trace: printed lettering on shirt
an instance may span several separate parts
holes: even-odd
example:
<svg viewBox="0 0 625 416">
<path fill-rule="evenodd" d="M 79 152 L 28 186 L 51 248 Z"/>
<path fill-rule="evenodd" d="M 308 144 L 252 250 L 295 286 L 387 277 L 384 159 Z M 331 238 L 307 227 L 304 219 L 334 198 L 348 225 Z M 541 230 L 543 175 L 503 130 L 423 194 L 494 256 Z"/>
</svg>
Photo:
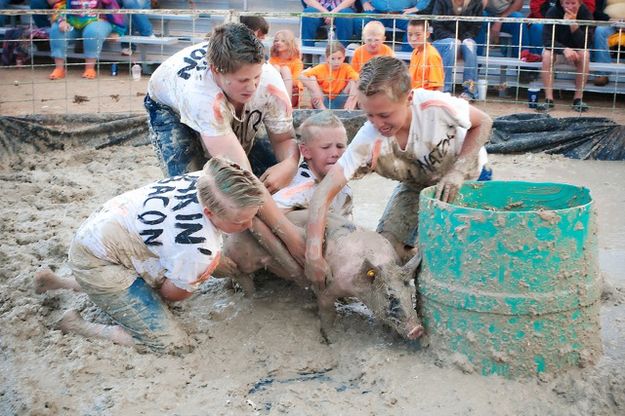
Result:
<svg viewBox="0 0 625 416">
<path fill-rule="evenodd" d="M 254 131 L 254 134 L 250 136 L 253 138 L 258 131 L 258 127 L 262 120 L 263 115 L 260 110 L 257 109 L 245 114 L 247 115 L 242 122 L 239 122 L 235 119 L 233 119 L 232 128 L 235 135 L 240 138 L 247 138 L 250 131 Z"/>
<path fill-rule="evenodd" d="M 173 222 L 174 234 L 174 240 L 176 244 L 200 244 L 206 241 L 206 237 L 194 235 L 204 229 L 203 216 L 197 195 L 197 177 L 189 175 L 183 175 L 161 180 L 150 187 L 151 191 L 143 202 L 144 211 L 138 215 L 139 222 L 147 227 L 139 231 L 146 245 L 151 246 L 163 246 L 162 238 L 167 237 L 165 230 L 165 223 L 168 219 L 168 215 L 175 215 L 174 219 L 169 219 L 169 223 Z M 211 255 L 211 251 L 198 247 L 198 251 L 204 255 Z M 159 201 L 158 205 L 162 204 L 162 211 L 154 207 L 155 200 Z M 173 213 L 187 207 L 187 213 Z M 174 181 L 178 186 L 171 186 Z"/>
<path fill-rule="evenodd" d="M 179 70 L 176 74 L 181 78 L 187 80 L 191 77 L 191 73 L 193 70 L 198 71 L 202 71 L 206 70 L 208 66 L 207 62 L 205 58 L 207 51 L 207 44 L 203 44 L 200 48 L 192 50 L 189 55 L 183 58 L 183 60 L 187 65 Z"/>
<path fill-rule="evenodd" d="M 426 155 L 424 155 L 422 159 L 417 159 L 418 165 L 423 171 L 430 173 L 435 171 L 447 154 L 450 146 L 451 140 L 455 139 L 455 135 L 451 135 L 448 133 L 446 138 L 441 140 L 436 146 L 433 150 Z"/>
</svg>

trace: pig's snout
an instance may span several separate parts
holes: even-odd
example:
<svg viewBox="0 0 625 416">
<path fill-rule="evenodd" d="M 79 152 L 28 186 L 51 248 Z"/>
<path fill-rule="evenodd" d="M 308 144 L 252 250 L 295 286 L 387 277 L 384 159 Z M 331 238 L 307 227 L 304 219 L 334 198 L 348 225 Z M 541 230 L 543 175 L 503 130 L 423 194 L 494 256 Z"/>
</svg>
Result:
<svg viewBox="0 0 625 416">
<path fill-rule="evenodd" d="M 420 338 L 423 334 L 424 333 L 424 329 L 422 325 L 417 325 L 411 328 L 407 328 L 407 335 L 406 335 L 408 339 L 413 340 Z"/>
</svg>

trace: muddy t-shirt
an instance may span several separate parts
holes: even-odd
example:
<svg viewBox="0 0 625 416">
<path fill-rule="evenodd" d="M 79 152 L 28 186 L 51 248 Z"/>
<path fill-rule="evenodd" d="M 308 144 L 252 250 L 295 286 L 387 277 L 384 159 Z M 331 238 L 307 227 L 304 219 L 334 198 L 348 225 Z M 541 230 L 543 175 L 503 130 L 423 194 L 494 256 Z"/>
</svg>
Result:
<svg viewBox="0 0 625 416">
<path fill-rule="evenodd" d="M 288 132 L 293 128 L 291 102 L 280 74 L 269 64 L 264 63 L 259 85 L 252 99 L 246 104 L 239 118 L 234 108 L 215 81 L 206 59 L 207 42 L 183 49 L 162 63 L 151 77 L 148 86 L 148 94 L 154 101 L 172 108 L 180 115 L 180 121 L 194 130 L 208 137 L 225 135 L 232 132 L 236 135 L 247 153 L 251 149 L 255 136 L 262 121 L 269 132 L 278 134 Z"/>
<path fill-rule="evenodd" d="M 337 163 L 343 168 L 344 177 L 348 180 L 361 177 L 374 171 L 384 177 L 404 182 L 414 183 L 423 186 L 434 185 L 453 165 L 462 147 L 467 130 L 471 127 L 468 102 L 445 93 L 415 88 L 411 105 L 412 120 L 406 149 L 401 150 L 394 137 L 385 137 L 368 121 L 364 124 Z M 471 176 L 477 178 L 479 171 L 478 161 L 470 172 Z M 482 148 L 480 160 L 487 155 Z"/>
<path fill-rule="evenodd" d="M 219 263 L 222 246 L 222 234 L 203 213 L 197 194 L 196 184 L 200 171 L 184 175 L 165 179 L 132 191 L 127 192 L 108 201 L 81 226 L 75 238 L 98 258 L 136 270 L 137 274 L 145 279 L 147 283 L 153 286 L 159 285 L 166 278 L 170 279 L 175 286 L 188 291 L 193 291 L 203 281 L 209 278 Z M 125 282 L 115 282 L 122 286 L 129 287 L 135 279 Z"/>
<path fill-rule="evenodd" d="M 299 167 L 297 173 L 290 184 L 273 195 L 273 198 L 279 208 L 296 210 L 299 209 L 307 209 L 319 182 L 314 174 L 309 168 L 306 162 L 302 162 Z M 334 213 L 351 219 L 352 213 L 352 190 L 347 184 L 336 196 L 332 202 L 329 210 Z"/>
</svg>

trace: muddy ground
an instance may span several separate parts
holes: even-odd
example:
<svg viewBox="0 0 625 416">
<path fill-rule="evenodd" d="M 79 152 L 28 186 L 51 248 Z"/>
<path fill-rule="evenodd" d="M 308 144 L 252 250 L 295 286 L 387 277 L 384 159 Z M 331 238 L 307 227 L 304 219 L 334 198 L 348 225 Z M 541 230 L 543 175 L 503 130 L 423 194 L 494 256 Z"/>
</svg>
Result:
<svg viewBox="0 0 625 416">
<path fill-rule="evenodd" d="M 161 177 L 150 147 L 119 146 L 96 150 L 79 146 L 29 156 L 25 161 L 0 167 L 0 189 L 3 193 L 0 217 L 0 414 L 40 415 L 116 415 L 120 414 L 215 415 L 291 414 L 296 415 L 410 415 L 417 414 L 440 415 L 620 415 L 625 413 L 625 220 L 625 163 L 617 162 L 579 161 L 544 155 L 491 156 L 496 179 L 567 182 L 590 187 L 597 207 L 599 222 L 599 256 L 601 273 L 613 288 L 600 307 L 604 356 L 594 367 L 573 370 L 561 376 L 512 381 L 496 377 L 483 377 L 439 360 L 435 351 L 400 339 L 374 320 L 358 303 L 340 307 L 337 325 L 342 335 L 331 346 L 322 343 L 312 294 L 278 280 L 262 279 L 257 296 L 249 299 L 224 287 L 224 281 L 210 280 L 189 300 L 173 308 L 176 315 L 196 341 L 197 349 L 184 356 L 156 356 L 101 341 L 63 334 L 55 327 L 64 309 L 77 308 L 89 321 L 109 322 L 84 295 L 59 291 L 36 296 L 31 285 L 34 271 L 47 265 L 63 274 L 67 249 L 75 228 L 98 205 L 117 194 Z M 355 192 L 355 221 L 373 229 L 394 184 L 374 175 L 352 184 Z M 521 110 L 488 103 L 484 108 L 493 115 Z M 5 102 L 0 109 L 4 115 L 28 112 Z M 124 93 L 130 97 L 138 92 L 140 83 L 126 83 Z M 79 112 L 99 111 L 93 102 L 85 102 Z"/>
</svg>

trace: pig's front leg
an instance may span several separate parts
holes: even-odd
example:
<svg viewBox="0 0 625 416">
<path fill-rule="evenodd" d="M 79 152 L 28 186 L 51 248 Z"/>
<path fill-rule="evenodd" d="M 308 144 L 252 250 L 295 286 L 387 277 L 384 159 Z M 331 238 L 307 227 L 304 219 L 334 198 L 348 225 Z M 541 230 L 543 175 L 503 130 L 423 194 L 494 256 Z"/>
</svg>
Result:
<svg viewBox="0 0 625 416">
<path fill-rule="evenodd" d="M 253 278 L 253 274 L 249 274 L 239 273 L 239 274 L 232 276 L 232 280 L 240 285 L 246 297 L 250 297 L 255 294 L 255 286 Z"/>
<path fill-rule="evenodd" d="M 334 323 L 336 316 L 335 302 L 336 298 L 333 296 L 323 292 L 318 295 L 318 310 L 320 321 L 320 329 L 323 340 L 327 343 L 332 343 L 334 336 Z"/>
</svg>

